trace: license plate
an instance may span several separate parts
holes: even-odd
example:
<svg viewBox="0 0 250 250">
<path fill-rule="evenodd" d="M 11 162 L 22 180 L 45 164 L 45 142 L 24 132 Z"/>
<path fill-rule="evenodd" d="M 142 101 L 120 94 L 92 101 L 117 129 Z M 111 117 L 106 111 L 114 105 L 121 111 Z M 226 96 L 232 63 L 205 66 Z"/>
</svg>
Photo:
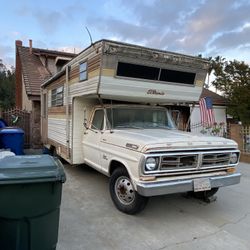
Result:
<svg viewBox="0 0 250 250">
<path fill-rule="evenodd" d="M 202 178 L 200 179 L 194 179 L 193 184 L 194 182 L 194 192 L 204 191 L 209 190 L 211 190 L 211 186 L 210 181 L 208 178 Z"/>
</svg>

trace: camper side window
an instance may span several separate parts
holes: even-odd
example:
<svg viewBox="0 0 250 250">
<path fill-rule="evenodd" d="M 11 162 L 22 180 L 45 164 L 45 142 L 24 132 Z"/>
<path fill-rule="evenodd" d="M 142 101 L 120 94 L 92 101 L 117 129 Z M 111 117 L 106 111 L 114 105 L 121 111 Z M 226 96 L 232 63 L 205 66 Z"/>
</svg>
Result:
<svg viewBox="0 0 250 250">
<path fill-rule="evenodd" d="M 56 88 L 52 90 L 51 101 L 52 108 L 54 105 L 54 107 L 57 106 L 62 106 L 63 104 L 63 94 L 64 90 L 63 86 Z"/>
<path fill-rule="evenodd" d="M 79 77 L 79 80 L 82 81 L 86 80 L 87 78 L 87 62 L 82 62 L 81 64 L 80 62 L 79 69 L 79 75 L 80 73 Z"/>
</svg>

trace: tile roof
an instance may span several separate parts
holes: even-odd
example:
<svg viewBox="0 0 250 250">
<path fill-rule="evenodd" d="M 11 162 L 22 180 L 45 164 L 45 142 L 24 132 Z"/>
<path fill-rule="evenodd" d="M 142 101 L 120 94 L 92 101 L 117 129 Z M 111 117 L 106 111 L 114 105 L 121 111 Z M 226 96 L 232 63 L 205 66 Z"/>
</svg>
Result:
<svg viewBox="0 0 250 250">
<path fill-rule="evenodd" d="M 28 48 L 19 46 L 17 47 L 21 62 L 21 66 L 23 75 L 24 83 L 26 92 L 28 96 L 36 96 L 40 95 L 40 87 L 44 79 L 51 76 L 50 72 L 45 68 L 40 60 L 37 56 L 32 53 L 31 55 Z"/>
<path fill-rule="evenodd" d="M 39 57 L 41 55 L 43 55 L 52 56 L 56 58 L 58 56 L 64 56 L 72 58 L 76 55 L 75 54 L 51 50 L 40 49 L 36 48 L 32 48 L 32 53 L 30 53 L 30 51 L 29 47 L 19 46 L 17 46 L 17 50 L 19 54 L 21 62 L 21 65 L 24 82 L 26 92 L 29 97 L 36 96 L 40 96 L 40 87 L 44 80 L 48 78 L 52 75 L 50 71 L 43 65 Z"/>
<path fill-rule="evenodd" d="M 222 105 L 222 106 L 227 104 L 227 102 L 226 98 L 225 98 L 220 95 L 205 88 L 203 88 L 203 90 L 201 94 L 200 98 L 209 97 L 211 97 L 214 105 Z"/>
</svg>

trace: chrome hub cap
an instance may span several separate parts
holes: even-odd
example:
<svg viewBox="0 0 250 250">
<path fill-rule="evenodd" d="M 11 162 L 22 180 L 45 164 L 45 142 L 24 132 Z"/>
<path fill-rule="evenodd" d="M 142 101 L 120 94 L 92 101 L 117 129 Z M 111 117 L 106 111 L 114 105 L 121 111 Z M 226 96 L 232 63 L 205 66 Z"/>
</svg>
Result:
<svg viewBox="0 0 250 250">
<path fill-rule="evenodd" d="M 117 197 L 122 204 L 127 205 L 131 204 L 134 201 L 135 197 L 135 192 L 132 184 L 129 178 L 125 176 L 121 176 L 116 180 L 115 187 L 115 192 Z"/>
</svg>

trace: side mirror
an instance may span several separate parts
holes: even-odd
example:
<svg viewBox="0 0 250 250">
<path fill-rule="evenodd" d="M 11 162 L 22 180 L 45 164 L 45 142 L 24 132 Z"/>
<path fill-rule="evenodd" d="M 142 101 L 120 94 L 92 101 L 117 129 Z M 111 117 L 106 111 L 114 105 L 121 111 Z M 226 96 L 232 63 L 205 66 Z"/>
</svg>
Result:
<svg viewBox="0 0 250 250">
<path fill-rule="evenodd" d="M 88 129 L 88 125 L 87 120 L 85 117 L 83 124 L 83 126 L 87 129 Z"/>
</svg>

